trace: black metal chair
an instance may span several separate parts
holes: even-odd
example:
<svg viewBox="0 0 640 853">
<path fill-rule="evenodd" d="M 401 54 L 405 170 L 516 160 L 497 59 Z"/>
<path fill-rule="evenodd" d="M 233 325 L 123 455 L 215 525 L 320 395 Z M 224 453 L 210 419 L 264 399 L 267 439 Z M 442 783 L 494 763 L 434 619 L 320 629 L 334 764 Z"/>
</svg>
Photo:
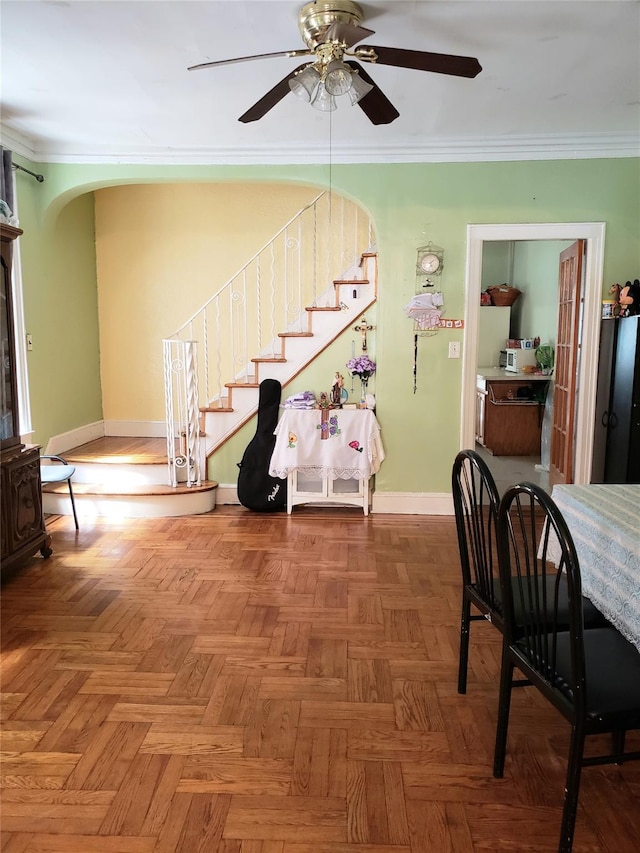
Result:
<svg viewBox="0 0 640 853">
<path fill-rule="evenodd" d="M 68 464 L 64 458 L 58 455 L 41 455 L 40 460 L 54 460 L 54 463 L 61 463 L 50 465 L 41 465 L 41 481 L 43 486 L 48 485 L 55 485 L 66 482 L 68 486 L 69 494 L 76 530 L 79 529 L 78 519 L 76 509 L 71 479 L 75 471 L 75 467 Z"/>
<path fill-rule="evenodd" d="M 454 461 L 452 473 L 452 488 L 463 583 L 458 682 L 458 693 L 466 693 L 470 630 L 471 621 L 486 619 L 504 633 L 504 617 L 498 567 L 498 552 L 496 540 L 496 523 L 500 497 L 491 471 L 475 450 L 466 449 L 459 452 Z M 606 624 L 606 620 L 590 601 L 584 598 L 584 612 L 585 624 L 589 627 Z M 565 625 L 568 623 L 566 584 L 562 584 L 561 609 L 560 613 Z M 471 604 L 480 612 L 472 614 Z M 518 622 L 523 617 L 517 614 Z"/>
<path fill-rule="evenodd" d="M 497 524 L 501 588 L 504 607 L 504 636 L 498 720 L 494 760 L 494 776 L 500 778 L 504 772 L 511 691 L 515 666 L 554 705 L 572 726 L 559 848 L 560 853 L 571 853 L 582 767 L 640 758 L 640 752 L 624 753 L 625 731 L 640 729 L 640 652 L 610 624 L 585 631 L 579 564 L 574 545 L 565 521 L 552 499 L 540 487 L 524 482 L 507 490 L 499 506 Z M 584 758 L 585 738 L 590 735 L 612 733 L 612 754 Z M 561 557 L 556 565 L 548 559 L 548 548 L 553 536 L 559 544 Z M 569 625 L 564 624 L 562 589 L 566 586 Z"/>
</svg>

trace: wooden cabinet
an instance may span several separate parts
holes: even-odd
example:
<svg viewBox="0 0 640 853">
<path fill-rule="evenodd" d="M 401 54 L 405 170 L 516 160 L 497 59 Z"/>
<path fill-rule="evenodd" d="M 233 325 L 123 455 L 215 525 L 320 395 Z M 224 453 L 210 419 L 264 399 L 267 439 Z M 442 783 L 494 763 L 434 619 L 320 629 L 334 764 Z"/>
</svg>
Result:
<svg viewBox="0 0 640 853">
<path fill-rule="evenodd" d="M 51 554 L 50 539 L 45 529 L 42 505 L 39 446 L 24 446 L 20 439 L 16 376 L 15 369 L 15 349 L 11 277 L 13 241 L 22 233 L 20 229 L 0 223 L 2 279 L 1 283 L 0 332 L 1 349 L 0 428 L 1 543 L 1 565 L 3 578 L 22 560 L 31 556 L 39 549 L 45 558 Z"/>
<path fill-rule="evenodd" d="M 370 492 L 370 479 L 334 479 L 327 477 L 320 478 L 316 476 L 305 474 L 304 470 L 295 470 L 288 474 L 287 490 L 287 513 L 291 513 L 293 506 L 301 504 L 335 504 L 362 507 L 365 516 L 369 514 Z"/>
<path fill-rule="evenodd" d="M 532 456 L 539 455 L 541 450 L 541 430 L 547 381 L 538 381 L 494 379 L 478 376 L 476 396 L 476 440 L 496 456 Z"/>
</svg>

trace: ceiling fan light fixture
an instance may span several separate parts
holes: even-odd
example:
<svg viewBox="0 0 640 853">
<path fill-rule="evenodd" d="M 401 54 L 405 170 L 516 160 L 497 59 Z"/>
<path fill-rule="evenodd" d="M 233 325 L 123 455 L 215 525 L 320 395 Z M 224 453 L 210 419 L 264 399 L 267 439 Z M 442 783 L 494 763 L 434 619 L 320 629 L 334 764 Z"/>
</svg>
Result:
<svg viewBox="0 0 640 853">
<path fill-rule="evenodd" d="M 352 71 L 352 84 L 348 93 L 352 104 L 355 105 L 374 88 L 371 84 L 363 80 L 360 76 L 357 71 Z"/>
<path fill-rule="evenodd" d="M 337 106 L 334 96 L 327 90 L 324 83 L 320 82 L 317 87 L 315 94 L 311 102 L 311 106 L 320 111 L 329 112 L 335 110 Z"/>
<path fill-rule="evenodd" d="M 352 74 L 350 69 L 339 59 L 334 59 L 328 64 L 324 80 L 325 89 L 332 95 L 337 96 L 343 95 L 349 92 L 352 86 Z"/>
<path fill-rule="evenodd" d="M 289 80 L 289 88 L 300 99 L 307 102 L 311 101 L 314 92 L 320 81 L 320 74 L 313 65 L 309 65 Z"/>
</svg>

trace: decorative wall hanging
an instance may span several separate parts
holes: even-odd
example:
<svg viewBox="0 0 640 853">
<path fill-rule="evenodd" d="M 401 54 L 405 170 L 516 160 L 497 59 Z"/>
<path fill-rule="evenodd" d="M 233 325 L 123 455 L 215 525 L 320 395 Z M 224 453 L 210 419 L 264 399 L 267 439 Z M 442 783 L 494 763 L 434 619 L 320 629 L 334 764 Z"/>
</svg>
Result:
<svg viewBox="0 0 640 853">
<path fill-rule="evenodd" d="M 444 299 L 441 287 L 442 274 L 444 267 L 444 249 L 430 242 L 417 249 L 415 294 L 404 309 L 407 317 L 413 321 L 413 334 L 414 338 L 413 357 L 413 393 L 417 392 L 418 338 L 422 336 L 431 336 L 436 334 L 439 329 L 443 327 L 442 315 L 444 311 Z"/>
</svg>

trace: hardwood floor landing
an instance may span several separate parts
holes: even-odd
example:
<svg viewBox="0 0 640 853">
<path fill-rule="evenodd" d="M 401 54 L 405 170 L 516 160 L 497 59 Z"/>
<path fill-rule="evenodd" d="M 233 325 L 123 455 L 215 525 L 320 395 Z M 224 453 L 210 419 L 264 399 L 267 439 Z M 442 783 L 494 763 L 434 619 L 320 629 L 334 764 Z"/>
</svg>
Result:
<svg viewBox="0 0 640 853">
<path fill-rule="evenodd" d="M 157 464 L 167 463 L 167 446 L 165 438 L 132 437 L 103 437 L 64 452 L 62 456 L 69 462 L 73 464 L 82 463 Z"/>
<path fill-rule="evenodd" d="M 2 588 L 2 853 L 436 853 L 551 852 L 557 850 L 569 733 L 567 723 L 531 688 L 513 695 L 505 777 L 492 778 L 501 635 L 486 621 L 472 625 L 468 694 L 457 695 L 460 576 L 453 518 L 372 515 L 338 508 L 299 508 L 294 515 L 252 513 L 241 507 L 220 506 L 210 515 L 177 518 L 86 521 L 77 534 L 69 517 L 49 521 L 55 553 L 47 562 L 36 556 Z M 574 853 L 631 853 L 640 850 L 640 764 L 584 769 Z M 639 746 L 636 732 L 628 737 L 630 749 Z"/>
</svg>

